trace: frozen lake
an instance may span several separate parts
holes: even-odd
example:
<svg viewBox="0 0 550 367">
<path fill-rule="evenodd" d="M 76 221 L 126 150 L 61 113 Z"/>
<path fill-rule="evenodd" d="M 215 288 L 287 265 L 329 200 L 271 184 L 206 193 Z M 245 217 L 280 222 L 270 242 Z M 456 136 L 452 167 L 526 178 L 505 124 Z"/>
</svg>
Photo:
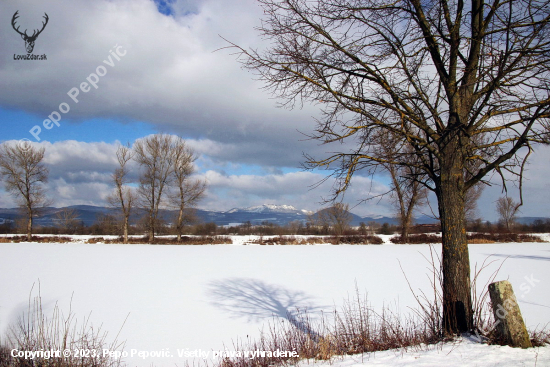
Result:
<svg viewBox="0 0 550 367">
<path fill-rule="evenodd" d="M 406 314 L 416 304 L 399 265 L 399 261 L 413 287 L 429 290 L 429 265 L 422 255 L 429 257 L 429 245 L 383 245 L 353 246 L 349 245 L 281 246 L 236 245 L 190 246 L 139 245 L 0 243 L 0 329 L 3 334 L 8 324 L 14 322 L 27 308 L 30 290 L 35 283 L 35 294 L 40 280 L 42 302 L 47 316 L 57 302 L 62 311 L 68 312 L 72 296 L 72 310 L 79 319 L 91 314 L 90 319 L 114 338 L 127 317 L 118 339 L 126 341 L 126 350 L 155 351 L 169 350 L 175 357 L 125 359 L 133 365 L 182 366 L 177 350 L 217 350 L 232 346 L 234 340 L 258 336 L 263 325 L 274 317 L 284 317 L 285 312 L 298 308 L 328 312 L 342 304 L 344 298 L 353 297 L 356 286 L 361 293 L 367 293 L 369 301 L 375 309 L 387 305 Z M 530 328 L 550 322 L 550 243 L 521 243 L 517 244 L 489 244 L 469 245 L 472 269 L 489 257 L 496 260 L 482 275 L 480 287 L 504 260 L 497 280 L 510 279 L 526 322 Z M 440 245 L 435 245 L 436 253 L 440 254 Z"/>
</svg>

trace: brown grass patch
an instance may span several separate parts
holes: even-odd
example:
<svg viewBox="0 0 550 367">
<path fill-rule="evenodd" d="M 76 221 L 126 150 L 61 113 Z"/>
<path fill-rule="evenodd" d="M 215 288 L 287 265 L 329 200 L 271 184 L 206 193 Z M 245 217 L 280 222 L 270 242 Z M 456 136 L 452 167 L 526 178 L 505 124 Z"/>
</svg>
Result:
<svg viewBox="0 0 550 367">
<path fill-rule="evenodd" d="M 467 240 L 469 244 L 482 244 L 501 243 L 512 242 L 516 243 L 527 242 L 545 242 L 540 237 L 527 234 L 509 233 L 473 233 L 467 235 Z M 403 241 L 400 235 L 391 238 L 391 242 L 397 244 L 430 244 L 441 243 L 441 236 L 437 236 L 433 234 L 413 234 L 409 236 L 407 241 Z"/>
<path fill-rule="evenodd" d="M 227 236 L 182 236 L 179 242 L 176 236 L 170 237 L 156 237 L 152 244 L 149 240 L 148 236 L 136 237 L 131 236 L 128 240 L 128 244 L 143 244 L 166 245 L 198 245 L 221 244 L 231 244 L 233 243 L 231 238 Z M 115 239 L 106 239 L 101 237 L 95 238 L 91 238 L 87 243 L 93 243 L 102 242 L 108 244 L 123 244 L 123 237 L 121 236 Z"/>
<path fill-rule="evenodd" d="M 32 236 L 30 242 L 47 243 L 69 243 L 74 241 L 71 237 L 61 236 Z M 0 238 L 0 243 L 14 243 L 29 242 L 26 235 L 19 235 L 21 236 L 4 237 Z"/>
<path fill-rule="evenodd" d="M 379 236 L 363 235 L 347 235 L 343 236 L 326 236 L 322 237 L 318 236 L 305 237 L 287 236 L 279 236 L 266 238 L 262 237 L 252 241 L 249 243 L 264 245 L 302 245 L 325 244 L 331 244 L 335 245 L 342 244 L 351 244 L 355 245 L 372 244 L 382 244 L 383 240 Z"/>
</svg>

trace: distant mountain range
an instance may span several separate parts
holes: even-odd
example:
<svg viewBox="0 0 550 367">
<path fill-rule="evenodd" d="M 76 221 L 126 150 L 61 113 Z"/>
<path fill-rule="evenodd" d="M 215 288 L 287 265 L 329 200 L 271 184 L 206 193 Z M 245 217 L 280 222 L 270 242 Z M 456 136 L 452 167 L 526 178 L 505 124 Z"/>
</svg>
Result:
<svg viewBox="0 0 550 367">
<path fill-rule="evenodd" d="M 310 211 L 296 208 L 290 205 L 279 205 L 266 204 L 245 208 L 235 208 L 225 211 L 212 211 L 197 209 L 196 214 L 200 222 L 213 222 L 220 226 L 237 225 L 249 222 L 255 225 L 266 222 L 283 225 L 293 221 L 307 221 L 309 215 L 314 214 Z M 111 208 L 85 205 L 76 205 L 63 208 L 55 208 L 51 207 L 45 208 L 42 214 L 34 220 L 37 225 L 48 226 L 56 225 L 58 213 L 65 209 L 72 209 L 77 213 L 78 219 L 88 226 L 94 224 L 100 215 L 115 214 L 115 210 Z M 383 216 L 363 217 L 350 213 L 352 217 L 351 225 L 357 226 L 363 221 L 366 225 L 370 222 L 380 223 L 397 224 L 396 218 Z M 14 220 L 20 215 L 17 208 L 6 209 L 0 208 L 0 224 L 4 221 Z M 415 224 L 430 224 L 436 222 L 433 218 L 426 216 L 415 217 Z M 169 222 L 175 215 L 176 211 L 162 210 L 162 217 Z M 547 219 L 540 217 L 523 217 L 517 219 L 521 223 L 531 223 L 538 219 Z M 143 212 L 137 212 L 134 219 L 138 218 Z"/>
</svg>

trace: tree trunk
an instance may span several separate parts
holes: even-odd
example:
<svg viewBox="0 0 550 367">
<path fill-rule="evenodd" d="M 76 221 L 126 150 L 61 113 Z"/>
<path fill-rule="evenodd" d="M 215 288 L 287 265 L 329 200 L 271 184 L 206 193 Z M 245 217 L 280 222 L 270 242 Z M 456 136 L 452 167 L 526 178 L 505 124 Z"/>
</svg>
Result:
<svg viewBox="0 0 550 367">
<path fill-rule="evenodd" d="M 32 240 L 32 226 L 33 222 L 32 215 L 32 211 L 31 214 L 29 214 L 27 225 L 27 241 L 31 242 Z"/>
<path fill-rule="evenodd" d="M 149 239 L 149 243 L 151 243 L 151 245 L 154 241 L 154 230 L 153 225 L 151 222 L 148 235 Z"/>
<path fill-rule="evenodd" d="M 412 209 L 414 205 L 414 204 L 410 206 L 409 205 L 408 211 L 404 210 L 401 215 L 401 236 L 403 243 L 408 243 L 408 238 L 412 220 Z M 403 209 L 405 209 L 404 207 L 403 205 Z"/>
<path fill-rule="evenodd" d="M 181 240 L 181 236 L 183 224 L 183 209 L 184 208 L 180 207 L 177 222 L 177 228 L 176 226 L 177 234 L 177 241 L 180 242 Z"/>
<path fill-rule="evenodd" d="M 149 227 L 148 232 L 149 242 L 152 244 L 154 242 L 155 228 L 155 219 L 153 213 L 151 213 L 149 219 Z"/>
<path fill-rule="evenodd" d="M 129 220 L 129 216 L 127 215 L 125 215 L 124 220 L 124 243 L 127 244 L 128 242 L 128 234 Z"/>
<path fill-rule="evenodd" d="M 436 184 L 442 232 L 442 261 L 443 283 L 443 325 L 445 333 L 454 334 L 470 331 L 473 325 L 473 315 L 471 297 L 469 254 L 466 233 L 464 207 L 464 194 L 463 161 L 456 144 L 447 144 L 441 160 L 441 173 L 440 178 Z"/>
</svg>

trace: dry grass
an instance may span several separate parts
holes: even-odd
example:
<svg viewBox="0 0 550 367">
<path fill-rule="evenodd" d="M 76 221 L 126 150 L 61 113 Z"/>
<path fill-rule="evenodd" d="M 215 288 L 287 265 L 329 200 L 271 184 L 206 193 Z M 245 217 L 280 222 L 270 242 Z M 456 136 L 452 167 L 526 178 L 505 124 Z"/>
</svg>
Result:
<svg viewBox="0 0 550 367">
<path fill-rule="evenodd" d="M 530 332 L 530 337 L 533 347 L 541 347 L 545 346 L 550 345 L 550 330 L 547 324 L 545 327 L 539 330 L 535 330 Z"/>
<path fill-rule="evenodd" d="M 468 235 L 468 243 L 493 243 L 516 242 L 545 242 L 540 237 L 527 234 L 509 233 L 475 233 Z M 479 241 L 477 242 L 471 242 L 473 241 Z"/>
<path fill-rule="evenodd" d="M 397 244 L 428 244 L 441 243 L 441 237 L 433 234 L 415 234 L 413 235 L 409 235 L 407 241 L 404 241 L 401 236 L 395 236 L 390 239 L 391 242 Z"/>
<path fill-rule="evenodd" d="M 128 244 L 144 244 L 167 245 L 198 245 L 221 244 L 232 244 L 232 239 L 227 236 L 182 236 L 178 242 L 177 237 L 157 237 L 152 244 L 147 236 L 137 237 L 132 237 L 129 238 Z M 87 243 L 92 244 L 98 243 L 115 244 L 123 244 L 123 238 L 119 237 L 115 239 L 100 237 L 95 237 L 88 239 Z"/>
<path fill-rule="evenodd" d="M 372 235 L 344 235 L 342 236 L 335 236 L 327 237 L 330 243 L 337 245 L 338 244 L 350 244 L 354 245 L 373 244 L 383 244 L 383 240 L 380 237 Z"/>
<path fill-rule="evenodd" d="M 496 241 L 482 238 L 474 238 L 472 239 L 468 239 L 468 244 L 489 244 L 496 243 Z"/>
<path fill-rule="evenodd" d="M 98 328 L 94 328 L 86 317 L 79 323 L 71 311 L 65 316 L 56 304 L 50 316 L 44 314 L 39 290 L 38 296 L 33 299 L 29 298 L 29 303 L 27 312 L 19 318 L 18 322 L 9 326 L 6 338 L 0 348 L 0 367 L 33 367 L 37 366 L 52 367 L 119 367 L 124 365 L 121 360 L 102 353 L 103 349 L 107 349 L 113 352 L 122 352 L 125 343 L 120 343 L 115 340 L 107 344 L 107 333 Z M 57 351 L 72 350 L 71 356 L 65 357 L 61 354 L 57 356 L 39 355 L 30 360 L 23 357 L 13 357 L 10 351 L 14 349 L 21 351 Z M 81 356 L 75 355 L 74 350 L 86 350 L 91 352 Z"/>
<path fill-rule="evenodd" d="M 73 242 L 72 237 L 60 236 L 32 236 L 32 242 L 45 243 L 64 243 Z M 0 237 L 0 243 L 15 243 L 28 242 L 27 236 L 19 235 L 21 236 Z"/>
<path fill-rule="evenodd" d="M 328 242 L 322 237 L 307 237 L 285 236 L 282 235 L 274 237 L 265 237 L 261 236 L 257 239 L 249 242 L 253 244 L 266 245 L 303 245 L 320 244 L 324 244 Z"/>
<path fill-rule="evenodd" d="M 313 322 L 307 312 L 302 312 L 297 316 L 290 316 L 285 320 L 278 319 L 270 323 L 267 329 L 258 340 L 241 341 L 234 343 L 233 348 L 237 351 L 241 351 L 243 357 L 225 358 L 216 363 L 214 367 L 254 367 L 287 366 L 304 359 L 330 360 L 332 357 L 401 348 L 406 350 L 410 348 L 419 349 L 424 345 L 438 342 L 441 338 L 436 334 L 420 319 L 413 316 L 404 318 L 393 312 L 387 306 L 380 314 L 369 307 L 366 299 L 357 293 L 352 299 L 348 299 L 340 311 L 336 311 L 331 315 L 325 315 L 318 321 Z M 252 359 L 244 356 L 244 351 L 293 351 L 297 352 L 297 357 L 281 356 L 262 356 Z"/>
<path fill-rule="evenodd" d="M 481 244 L 500 243 L 513 242 L 517 243 L 526 242 L 546 242 L 539 237 L 527 234 L 509 233 L 475 233 L 467 235 L 467 240 L 469 244 Z M 404 241 L 400 236 L 396 236 L 390 239 L 394 244 L 430 244 L 441 243 L 441 237 L 433 234 L 414 234 L 408 236 L 408 240 Z"/>
<path fill-rule="evenodd" d="M 382 244 L 383 240 L 379 236 L 363 235 L 346 235 L 344 236 L 323 236 L 325 237 L 317 236 L 304 237 L 288 236 L 278 236 L 265 238 L 262 236 L 256 240 L 250 242 L 254 244 L 267 245 L 301 245 L 324 244 L 331 244 L 335 245 L 342 244 L 353 244 L 357 245 L 368 244 Z"/>
</svg>

